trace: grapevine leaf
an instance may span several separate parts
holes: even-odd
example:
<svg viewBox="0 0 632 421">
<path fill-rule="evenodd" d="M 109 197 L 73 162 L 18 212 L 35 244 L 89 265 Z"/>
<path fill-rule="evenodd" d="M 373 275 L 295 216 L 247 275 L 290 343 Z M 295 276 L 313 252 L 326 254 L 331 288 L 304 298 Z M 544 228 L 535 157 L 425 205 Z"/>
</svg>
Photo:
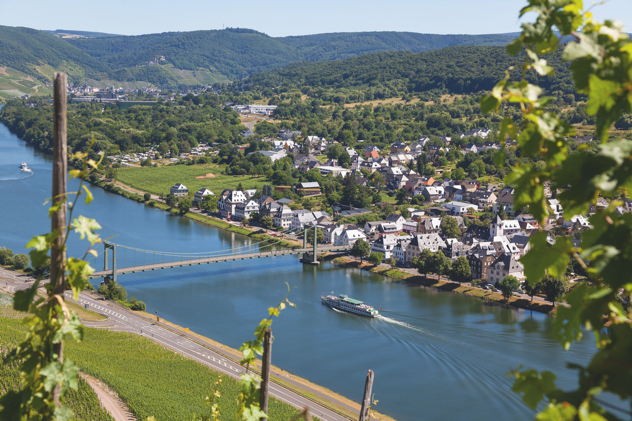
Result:
<svg viewBox="0 0 632 421">
<path fill-rule="evenodd" d="M 61 380 L 62 374 L 62 365 L 59 361 L 55 360 L 48 363 L 47 365 L 40 369 L 40 374 L 43 378 L 43 387 L 47 392 L 51 392 L 55 387 Z"/>
<path fill-rule="evenodd" d="M 556 389 L 555 384 L 556 377 L 553 373 L 546 371 L 539 373 L 535 370 L 531 369 L 523 372 L 516 372 L 516 379 L 512 387 L 514 392 L 523 394 L 523 401 L 534 410 L 540 402 L 541 402 L 545 395 L 552 392 Z"/>
<path fill-rule="evenodd" d="M 85 218 L 84 216 L 80 216 L 74 219 L 72 226 L 76 232 L 80 234 L 80 239 L 87 238 L 93 246 L 98 240 L 98 235 L 94 233 L 94 230 L 101 229 L 101 227 L 95 220 L 90 218 Z"/>
<path fill-rule="evenodd" d="M 568 254 L 572 248 L 572 243 L 568 237 L 559 237 L 552 247 L 547 241 L 547 233 L 542 231 L 532 236 L 530 240 L 531 248 L 519 261 L 524 265 L 525 275 L 531 282 L 537 282 L 544 277 L 546 270 L 553 276 L 561 276 L 564 274 L 568 264 L 569 258 Z"/>
<path fill-rule="evenodd" d="M 33 300 L 37 292 L 37 288 L 40 282 L 36 282 L 34 285 L 24 290 L 19 290 L 15 292 L 13 303 L 13 308 L 18 311 L 22 311 L 24 312 L 28 311 L 29 307 Z"/>
<path fill-rule="evenodd" d="M 72 289 L 74 299 L 77 300 L 79 293 L 85 289 L 88 283 L 88 276 L 92 274 L 94 270 L 87 261 L 81 260 L 72 257 L 67 259 L 68 281 Z"/>
<path fill-rule="evenodd" d="M 85 190 L 86 194 L 85 202 L 86 204 L 90 204 L 93 200 L 94 198 L 91 192 L 86 185 L 82 185 L 82 188 Z"/>
<path fill-rule="evenodd" d="M 56 407 L 54 413 L 54 417 L 55 421 L 68 421 L 72 420 L 74 416 L 73 411 L 68 407 L 63 405 L 58 407 Z"/>
</svg>

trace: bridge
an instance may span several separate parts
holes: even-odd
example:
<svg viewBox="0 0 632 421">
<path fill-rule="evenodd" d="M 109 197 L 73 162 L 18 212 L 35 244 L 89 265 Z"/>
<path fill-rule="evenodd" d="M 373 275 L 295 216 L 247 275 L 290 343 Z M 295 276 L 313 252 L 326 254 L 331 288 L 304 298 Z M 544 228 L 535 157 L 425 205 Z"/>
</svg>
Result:
<svg viewBox="0 0 632 421">
<path fill-rule="evenodd" d="M 318 246 L 316 242 L 311 248 L 307 248 L 307 228 L 303 236 L 303 247 L 299 248 L 267 251 L 261 251 L 267 247 L 274 247 L 278 240 L 274 238 L 267 239 L 240 247 L 217 251 L 196 253 L 183 253 L 146 250 L 105 241 L 103 254 L 104 260 L 103 270 L 94 272 L 89 278 L 109 277 L 116 283 L 118 275 L 151 271 L 172 268 L 233 261 L 245 260 L 292 255 L 302 255 L 301 262 L 307 264 L 318 264 L 317 257 L 318 251 L 325 252 L 342 252 L 350 250 L 352 246 Z M 112 265 L 109 269 L 108 250 L 112 250 Z M 123 257 L 123 267 L 120 266 L 121 257 Z M 124 254 L 120 256 L 121 248 Z"/>
</svg>

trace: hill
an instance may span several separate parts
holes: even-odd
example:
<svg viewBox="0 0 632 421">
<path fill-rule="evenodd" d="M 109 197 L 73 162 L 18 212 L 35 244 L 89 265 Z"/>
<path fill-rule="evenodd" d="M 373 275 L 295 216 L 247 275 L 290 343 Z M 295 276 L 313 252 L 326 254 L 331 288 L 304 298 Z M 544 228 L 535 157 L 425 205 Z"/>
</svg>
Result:
<svg viewBox="0 0 632 421">
<path fill-rule="evenodd" d="M 121 36 L 121 35 L 105 33 L 97 32 L 84 31 L 68 30 L 59 29 L 55 30 L 47 30 L 43 31 L 61 38 L 91 38 L 112 37 Z"/>
<path fill-rule="evenodd" d="M 41 80 L 51 79 L 53 71 L 66 71 L 75 77 L 80 77 L 105 71 L 108 67 L 76 47 L 63 40 L 45 32 L 28 28 L 0 26 L 0 66 L 9 67 Z"/>
<path fill-rule="evenodd" d="M 365 55 L 344 60 L 309 63 L 296 63 L 274 71 L 254 75 L 243 81 L 235 83 L 234 89 L 261 91 L 282 85 L 284 90 L 297 89 L 311 97 L 317 97 L 326 101 L 345 102 L 358 102 L 395 97 L 411 93 L 419 93 L 434 90 L 454 94 L 469 94 L 491 89 L 504 75 L 505 70 L 512 65 L 519 69 L 524 61 L 524 55 L 509 56 L 504 47 L 484 46 L 455 46 L 433 51 L 419 53 L 405 52 L 390 52 Z M 573 92 L 571 77 L 566 65 L 561 62 L 559 54 L 550 58 L 550 63 L 556 70 L 556 76 L 544 78 L 541 82 L 542 86 L 552 91 Z"/>
</svg>

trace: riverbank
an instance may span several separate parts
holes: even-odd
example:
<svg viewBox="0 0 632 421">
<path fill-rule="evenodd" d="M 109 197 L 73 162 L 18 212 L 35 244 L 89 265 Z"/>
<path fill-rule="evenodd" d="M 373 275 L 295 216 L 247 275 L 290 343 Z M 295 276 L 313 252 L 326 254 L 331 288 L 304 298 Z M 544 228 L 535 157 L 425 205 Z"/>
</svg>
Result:
<svg viewBox="0 0 632 421">
<path fill-rule="evenodd" d="M 407 272 L 398 268 L 387 267 L 383 265 L 376 265 L 366 262 L 361 262 L 345 257 L 336 257 L 336 255 L 327 255 L 322 258 L 332 261 L 338 266 L 348 268 L 354 268 L 368 271 L 372 273 L 384 276 L 416 286 L 434 288 L 442 291 L 446 291 L 478 298 L 488 302 L 512 307 L 527 310 L 535 311 L 549 315 L 554 315 L 556 311 L 556 307 L 551 304 L 545 304 L 538 302 L 530 302 L 529 300 L 515 296 L 510 298 L 507 303 L 501 293 L 470 286 L 466 284 L 461 284 L 447 280 L 441 280 Z"/>
<path fill-rule="evenodd" d="M 190 211 L 183 215 L 178 215 L 208 226 L 228 231 L 259 240 L 265 240 L 268 244 L 288 248 L 299 248 L 303 246 L 300 242 L 289 239 L 280 239 L 267 234 L 257 232 L 260 228 L 234 225 L 221 219 L 199 212 L 194 212 Z M 146 193 L 117 181 L 110 182 L 103 178 L 89 181 L 91 184 L 101 188 L 108 192 L 113 193 L 157 209 L 171 213 L 173 215 L 169 206 L 159 200 L 151 199 L 146 202 L 141 194 Z"/>
</svg>

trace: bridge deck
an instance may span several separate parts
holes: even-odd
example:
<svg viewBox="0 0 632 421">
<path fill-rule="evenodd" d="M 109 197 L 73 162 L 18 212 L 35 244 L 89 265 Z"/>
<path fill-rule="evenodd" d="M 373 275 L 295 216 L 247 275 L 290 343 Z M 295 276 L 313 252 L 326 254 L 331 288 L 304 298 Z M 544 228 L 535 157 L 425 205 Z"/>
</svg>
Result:
<svg viewBox="0 0 632 421">
<path fill-rule="evenodd" d="M 171 268 L 206 264 L 251 259 L 280 256 L 302 254 L 306 252 L 312 252 L 313 248 L 301 248 L 299 249 L 292 249 L 258 253 L 253 253 L 234 255 L 229 255 L 198 259 L 168 262 L 139 266 L 120 268 L 116 268 L 117 275 L 157 270 Z M 338 252 L 351 250 L 351 246 L 332 246 L 328 247 L 319 247 L 317 252 Z M 88 278 L 95 278 L 102 277 L 113 274 L 113 270 L 101 271 L 95 272 Z"/>
</svg>

